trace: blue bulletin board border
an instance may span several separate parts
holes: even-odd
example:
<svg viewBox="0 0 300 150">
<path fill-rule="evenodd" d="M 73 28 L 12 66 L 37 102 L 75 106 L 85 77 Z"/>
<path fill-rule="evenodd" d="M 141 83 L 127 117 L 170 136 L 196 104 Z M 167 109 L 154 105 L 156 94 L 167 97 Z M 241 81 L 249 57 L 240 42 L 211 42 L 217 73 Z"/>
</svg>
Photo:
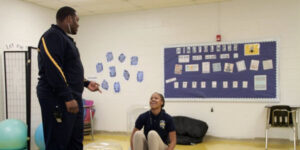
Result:
<svg viewBox="0 0 300 150">
<path fill-rule="evenodd" d="M 221 42 L 194 44 L 185 44 L 165 46 L 163 51 L 164 69 L 164 80 L 163 84 L 165 97 L 167 101 L 210 101 L 208 102 L 218 101 L 231 102 L 229 101 L 242 102 L 279 102 L 279 72 L 279 67 L 278 69 L 279 59 L 278 52 L 279 44 L 278 39 L 265 39 L 263 40 L 250 40 L 230 42 Z M 237 49 L 234 51 L 234 45 L 237 45 Z M 252 51 L 254 46 L 254 51 L 249 52 L 250 48 Z M 230 69 L 225 71 L 225 68 L 232 68 Z M 221 54 L 230 54 L 225 56 Z M 225 47 L 223 52 L 223 46 Z"/>
</svg>

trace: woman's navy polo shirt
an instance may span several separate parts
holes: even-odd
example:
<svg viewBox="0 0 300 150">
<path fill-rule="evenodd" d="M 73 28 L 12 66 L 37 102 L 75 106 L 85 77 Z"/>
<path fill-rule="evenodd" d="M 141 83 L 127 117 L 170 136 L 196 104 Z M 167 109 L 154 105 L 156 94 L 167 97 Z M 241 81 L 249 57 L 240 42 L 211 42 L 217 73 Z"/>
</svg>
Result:
<svg viewBox="0 0 300 150">
<path fill-rule="evenodd" d="M 175 131 L 175 127 L 174 125 L 173 118 L 162 109 L 160 113 L 156 116 L 150 111 L 148 111 L 140 115 L 136 121 L 135 125 L 135 129 L 136 128 L 140 130 L 144 127 L 144 133 L 147 138 L 147 136 L 149 131 L 151 130 L 155 130 L 160 136 L 162 140 L 165 144 L 168 144 L 169 138 L 169 132 Z"/>
</svg>

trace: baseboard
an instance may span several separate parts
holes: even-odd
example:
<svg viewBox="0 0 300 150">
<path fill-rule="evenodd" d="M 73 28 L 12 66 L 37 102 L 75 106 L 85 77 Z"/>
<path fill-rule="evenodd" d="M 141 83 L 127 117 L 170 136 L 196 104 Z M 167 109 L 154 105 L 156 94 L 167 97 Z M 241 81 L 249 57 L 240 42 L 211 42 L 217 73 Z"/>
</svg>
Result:
<svg viewBox="0 0 300 150">
<path fill-rule="evenodd" d="M 265 142 L 265 138 L 260 137 L 254 138 L 242 138 L 244 139 L 237 138 L 229 138 L 219 137 L 208 135 L 206 135 L 204 139 L 204 141 L 209 140 L 230 140 L 245 141 L 250 141 Z M 268 141 L 274 143 L 272 142 L 277 143 L 288 143 L 293 142 L 293 140 L 277 138 L 268 138 Z M 297 141 L 298 144 L 300 142 L 299 138 Z"/>
<path fill-rule="evenodd" d="M 254 138 L 242 138 L 244 139 L 236 138 L 227 138 L 214 136 L 208 135 L 205 136 L 203 141 L 216 140 L 231 140 L 246 141 L 250 141 L 265 142 L 265 138 L 260 137 Z M 131 134 L 131 132 L 117 131 L 110 131 L 98 130 L 93 132 L 96 134 L 106 134 L 119 135 L 123 135 L 130 136 Z M 273 138 L 269 138 L 269 142 L 280 143 L 289 143 L 293 141 L 288 139 Z M 299 138 L 297 141 L 298 144 L 300 142 Z"/>
<path fill-rule="evenodd" d="M 99 134 L 106 134 L 121 135 L 131 135 L 131 132 L 127 132 L 117 131 L 109 131 L 101 130 L 98 130 L 94 131 L 94 133 Z"/>
</svg>

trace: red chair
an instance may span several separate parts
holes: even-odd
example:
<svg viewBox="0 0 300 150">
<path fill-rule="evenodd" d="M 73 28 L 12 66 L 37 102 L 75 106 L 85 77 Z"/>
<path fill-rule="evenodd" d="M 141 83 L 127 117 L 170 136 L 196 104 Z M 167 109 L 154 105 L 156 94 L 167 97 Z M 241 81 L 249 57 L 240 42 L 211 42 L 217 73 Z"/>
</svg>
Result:
<svg viewBox="0 0 300 150">
<path fill-rule="evenodd" d="M 84 107 L 83 105 L 85 113 L 84 118 L 84 135 L 91 135 L 92 137 L 93 140 L 94 138 L 93 129 L 94 131 L 93 124 L 93 120 L 95 112 L 94 106 L 94 102 L 91 100 L 85 100 L 83 101 Z"/>
</svg>

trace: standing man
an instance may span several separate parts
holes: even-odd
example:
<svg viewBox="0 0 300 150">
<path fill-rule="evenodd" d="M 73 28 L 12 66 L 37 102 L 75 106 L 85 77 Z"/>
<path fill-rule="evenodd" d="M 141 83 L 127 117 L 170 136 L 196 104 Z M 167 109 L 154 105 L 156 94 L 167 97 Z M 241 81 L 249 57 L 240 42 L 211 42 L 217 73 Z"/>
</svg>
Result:
<svg viewBox="0 0 300 150">
<path fill-rule="evenodd" d="M 38 59 L 39 75 L 40 76 L 37 88 L 37 94 L 41 108 L 44 132 L 44 135 L 46 150 L 83 150 L 83 114 L 82 93 L 85 86 L 91 91 L 98 91 L 100 92 L 98 83 L 91 81 L 84 80 L 84 72 L 79 52 L 73 39 L 66 34 L 76 35 L 79 26 L 78 24 L 79 18 L 76 14 L 76 12 L 73 8 L 65 6 L 61 8 L 57 11 L 56 18 L 57 25 L 52 25 L 50 29 L 43 34 L 38 45 L 39 49 Z"/>
</svg>

